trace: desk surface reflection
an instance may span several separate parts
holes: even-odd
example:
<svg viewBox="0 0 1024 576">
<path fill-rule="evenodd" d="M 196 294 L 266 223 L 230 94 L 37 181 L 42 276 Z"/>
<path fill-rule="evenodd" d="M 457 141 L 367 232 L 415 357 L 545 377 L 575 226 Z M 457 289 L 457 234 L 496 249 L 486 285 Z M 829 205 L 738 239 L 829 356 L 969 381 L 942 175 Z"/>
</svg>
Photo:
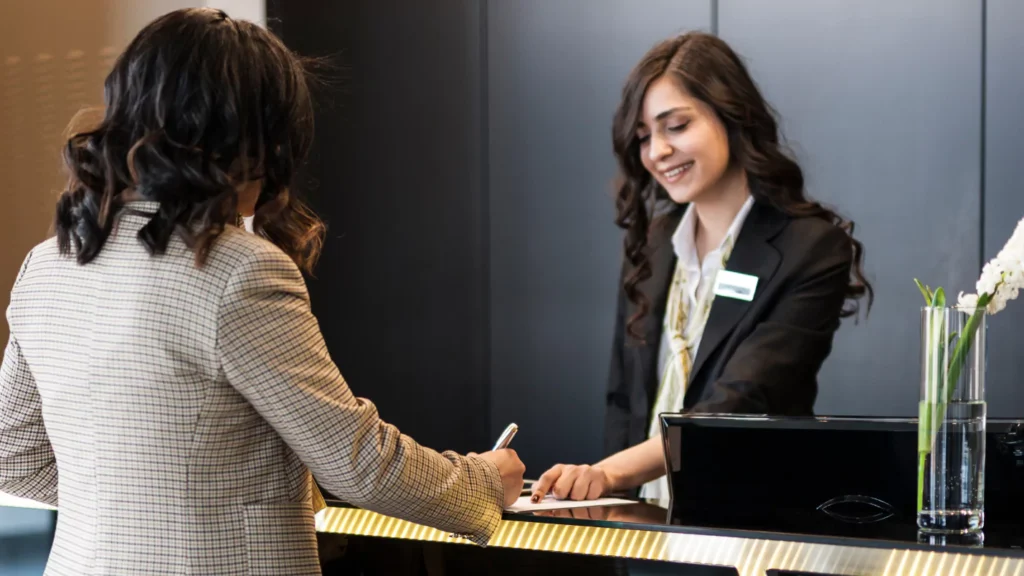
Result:
<svg viewBox="0 0 1024 576">
<path fill-rule="evenodd" d="M 587 574 L 642 574 L 626 567 L 631 560 L 673 564 L 683 573 L 706 574 L 784 574 L 800 572 L 814 574 L 1010 574 L 1024 576 L 1024 530 L 1016 526 L 990 526 L 982 538 L 971 537 L 939 539 L 920 537 L 915 527 L 895 525 L 880 531 L 863 526 L 857 534 L 787 532 L 757 525 L 727 525 L 707 519 L 673 518 L 668 509 L 644 502 L 628 505 L 587 507 L 526 513 L 507 514 L 487 549 L 449 545 L 462 542 L 441 532 L 339 505 L 328 508 L 317 521 L 321 533 L 427 542 L 474 556 L 478 562 L 496 561 L 493 573 L 516 573 L 525 570 L 520 563 L 515 571 L 500 572 L 514 563 L 507 551 L 544 557 L 528 568 L 532 575 L 554 573 L 565 569 L 566 557 L 603 559 L 606 569 L 597 569 L 597 563 L 581 568 Z M 462 574 L 457 570 L 446 570 L 441 574 Z M 726 573 L 703 570 L 726 568 Z M 557 564 L 559 569 L 544 570 Z"/>
</svg>

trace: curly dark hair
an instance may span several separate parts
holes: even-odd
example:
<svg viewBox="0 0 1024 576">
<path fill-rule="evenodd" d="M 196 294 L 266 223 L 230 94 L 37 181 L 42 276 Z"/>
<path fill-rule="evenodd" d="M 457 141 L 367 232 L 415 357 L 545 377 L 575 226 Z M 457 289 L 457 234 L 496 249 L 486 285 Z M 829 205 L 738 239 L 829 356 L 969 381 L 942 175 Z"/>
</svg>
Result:
<svg viewBox="0 0 1024 576">
<path fill-rule="evenodd" d="M 657 212 L 671 200 L 642 164 L 636 127 L 642 116 L 643 101 L 648 87 L 656 80 L 666 75 L 676 80 L 689 95 L 707 104 L 723 123 L 727 131 L 731 165 L 745 170 L 755 200 L 767 202 L 791 217 L 818 217 L 839 226 L 851 236 L 854 264 L 846 294 L 848 302 L 841 314 L 845 317 L 856 315 L 859 310 L 858 300 L 867 294 L 869 311 L 873 301 L 873 289 L 863 273 L 863 245 L 853 237 L 854 223 L 805 196 L 803 171 L 781 146 L 775 113 L 762 96 L 741 59 L 723 40 L 707 33 L 687 33 L 659 43 L 649 51 L 630 73 L 623 90 L 621 102 L 614 116 L 612 139 L 620 171 L 616 194 L 616 224 L 625 230 L 624 247 L 629 269 L 624 280 L 624 291 L 638 311 L 628 320 L 628 333 L 636 339 L 642 340 L 638 323 L 650 311 L 650 302 L 638 286 L 652 275 L 647 249 L 650 228 Z"/>
<path fill-rule="evenodd" d="M 305 271 L 310 273 L 319 255 L 325 227 L 312 211 L 290 191 L 293 178 L 312 143 L 313 111 L 305 62 L 290 51 L 274 35 L 254 23 L 234 20 L 218 9 L 196 8 L 170 12 L 146 26 L 119 57 L 105 81 L 105 115 L 98 127 L 71 135 L 62 152 L 70 175 L 68 187 L 56 204 L 55 227 L 61 253 L 74 255 L 81 265 L 92 261 L 103 248 L 118 214 L 130 199 L 157 201 L 160 209 L 137 234 L 150 255 L 164 253 L 173 234 L 180 236 L 195 254 L 196 266 L 202 266 L 216 238 L 237 218 L 238 186 L 259 179 L 261 183 L 254 223 L 259 232 L 285 252 Z"/>
</svg>

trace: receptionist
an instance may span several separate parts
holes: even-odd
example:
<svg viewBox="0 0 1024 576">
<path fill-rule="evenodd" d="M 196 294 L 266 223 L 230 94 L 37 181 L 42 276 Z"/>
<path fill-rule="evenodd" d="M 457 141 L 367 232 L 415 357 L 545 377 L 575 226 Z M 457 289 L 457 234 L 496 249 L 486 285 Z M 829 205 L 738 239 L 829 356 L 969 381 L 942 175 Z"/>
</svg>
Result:
<svg viewBox="0 0 1024 576">
<path fill-rule="evenodd" d="M 873 291 L 863 272 L 863 245 L 852 236 L 854 224 L 806 196 L 802 169 L 781 145 L 777 121 L 742 61 L 722 39 L 704 33 L 688 33 L 661 42 L 648 52 L 629 75 L 613 123 L 613 144 L 620 171 L 616 200 L 617 224 L 625 230 L 625 249 L 607 394 L 605 445 L 607 458 L 593 465 L 555 465 L 535 483 L 534 499 L 551 491 L 558 497 L 580 500 L 641 487 L 640 497 L 667 502 L 668 490 L 657 414 L 666 412 L 812 414 L 820 366 L 829 354 L 841 318 L 857 314 L 861 297 L 871 306 Z"/>
</svg>

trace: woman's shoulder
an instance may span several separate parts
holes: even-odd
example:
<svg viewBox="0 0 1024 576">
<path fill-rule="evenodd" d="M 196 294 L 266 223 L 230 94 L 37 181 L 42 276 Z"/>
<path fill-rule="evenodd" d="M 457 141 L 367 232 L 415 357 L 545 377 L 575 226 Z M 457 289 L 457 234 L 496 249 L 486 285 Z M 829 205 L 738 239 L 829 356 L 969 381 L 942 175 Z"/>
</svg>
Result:
<svg viewBox="0 0 1024 576">
<path fill-rule="evenodd" d="M 35 246 L 27 253 L 23 267 L 33 260 L 37 262 L 59 258 L 61 255 L 56 237 L 52 236 L 41 242 Z"/>
<path fill-rule="evenodd" d="M 839 225 L 831 221 L 818 216 L 790 216 L 787 228 L 789 233 L 807 239 L 816 239 L 837 241 L 844 238 L 849 238 L 849 234 Z"/>
<path fill-rule="evenodd" d="M 48 261 L 52 261 L 60 256 L 56 238 L 52 237 L 34 246 L 23 258 L 22 262 L 15 277 L 12 288 L 12 295 L 17 291 L 30 267 L 34 270 L 38 269 Z"/>
<path fill-rule="evenodd" d="M 837 223 L 830 219 L 823 218 L 819 215 L 794 215 L 788 214 L 782 216 L 787 220 L 783 232 L 785 238 L 794 240 L 798 244 L 809 246 L 823 242 L 827 244 L 848 244 L 851 236 Z M 772 206 L 771 210 L 779 210 Z"/>
<path fill-rule="evenodd" d="M 17 302 L 21 294 L 43 292 L 53 294 L 74 293 L 84 283 L 95 283 L 118 277 L 135 279 L 117 289 L 147 292 L 146 285 L 157 291 L 169 289 L 196 302 L 221 299 L 226 291 L 245 291 L 271 289 L 304 294 L 305 281 L 294 262 L 270 241 L 230 226 L 213 242 L 203 265 L 197 266 L 194 252 L 178 237 L 173 238 L 164 254 L 150 255 L 136 238 L 123 242 L 110 242 L 94 260 L 84 265 L 78 264 L 73 253 L 63 253 L 56 238 L 50 238 L 35 246 L 25 257 L 11 287 L 11 302 Z"/>
<path fill-rule="evenodd" d="M 207 261 L 207 266 L 223 271 L 230 277 L 251 279 L 263 276 L 288 277 L 304 282 L 300 271 L 292 259 L 283 251 L 267 239 L 234 227 L 228 227 L 212 245 Z"/>
<path fill-rule="evenodd" d="M 847 259 L 852 257 L 852 239 L 849 233 L 838 224 L 819 216 L 788 216 L 788 222 L 776 243 L 786 252 L 797 259 L 812 259 L 816 260 L 836 258 Z"/>
<path fill-rule="evenodd" d="M 260 235 L 248 232 L 241 228 L 233 226 L 227 226 L 214 243 L 211 249 L 211 257 L 229 257 L 236 258 L 244 254 L 257 254 L 263 257 L 273 257 L 274 253 L 288 258 L 284 253 L 271 242 Z"/>
</svg>

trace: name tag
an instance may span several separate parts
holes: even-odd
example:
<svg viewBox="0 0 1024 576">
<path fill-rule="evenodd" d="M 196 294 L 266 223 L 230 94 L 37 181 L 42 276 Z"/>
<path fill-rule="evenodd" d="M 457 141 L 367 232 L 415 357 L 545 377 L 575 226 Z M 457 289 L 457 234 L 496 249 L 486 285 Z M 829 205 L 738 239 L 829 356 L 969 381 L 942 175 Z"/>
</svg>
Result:
<svg viewBox="0 0 1024 576">
<path fill-rule="evenodd" d="M 731 298 L 751 302 L 754 296 L 758 280 L 756 276 L 733 272 L 725 270 L 721 270 L 717 273 L 713 291 L 716 296 Z"/>
</svg>

